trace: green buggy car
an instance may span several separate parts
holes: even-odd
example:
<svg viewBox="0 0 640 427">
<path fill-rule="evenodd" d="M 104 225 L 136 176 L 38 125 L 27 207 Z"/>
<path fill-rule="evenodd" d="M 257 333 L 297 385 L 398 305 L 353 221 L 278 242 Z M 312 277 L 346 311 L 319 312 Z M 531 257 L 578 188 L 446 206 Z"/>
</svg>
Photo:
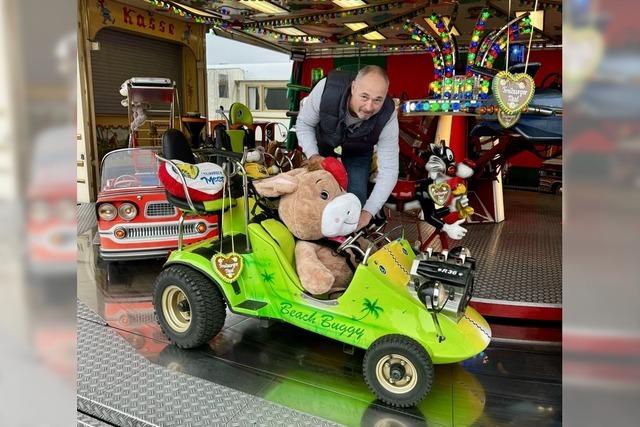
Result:
<svg viewBox="0 0 640 427">
<path fill-rule="evenodd" d="M 169 196 L 168 200 L 188 213 L 219 212 L 220 233 L 218 237 L 179 248 L 172 252 L 155 282 L 153 299 L 157 319 L 168 338 L 179 348 L 194 348 L 209 342 L 223 327 L 227 308 L 234 313 L 257 318 L 282 321 L 364 350 L 363 373 L 366 383 L 379 399 L 392 406 L 407 407 L 419 403 L 432 388 L 434 373 L 433 364 L 455 363 L 472 357 L 483 351 L 490 342 L 491 330 L 484 318 L 468 304 L 473 292 L 475 261 L 465 249 L 440 253 L 415 253 L 399 227 L 384 233 L 382 227 L 351 235 L 337 249 L 337 253 L 356 252 L 361 256 L 346 292 L 334 298 L 320 299 L 305 292 L 296 273 L 294 254 L 295 241 L 290 231 L 277 219 L 251 213 L 261 212 L 257 194 L 250 196 L 246 176 L 239 173 L 243 183 L 231 198 L 201 203 Z M 222 263 L 229 267 L 239 265 L 231 277 L 213 263 Z M 234 161 L 236 171 L 242 171 L 242 162 Z"/>
</svg>

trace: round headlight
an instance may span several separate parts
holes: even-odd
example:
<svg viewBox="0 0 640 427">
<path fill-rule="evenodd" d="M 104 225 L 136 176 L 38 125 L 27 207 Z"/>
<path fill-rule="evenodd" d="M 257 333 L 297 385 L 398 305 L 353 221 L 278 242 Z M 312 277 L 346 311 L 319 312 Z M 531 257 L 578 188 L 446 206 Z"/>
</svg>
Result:
<svg viewBox="0 0 640 427">
<path fill-rule="evenodd" d="M 421 285 L 417 292 L 420 299 L 425 305 L 427 308 L 438 312 L 444 308 L 449 298 L 449 294 L 443 284 L 437 281 L 428 281 Z"/>
<path fill-rule="evenodd" d="M 117 211 L 114 205 L 113 205 L 109 203 L 102 203 L 98 208 L 98 214 L 101 219 L 106 221 L 110 221 L 114 219 L 117 215 Z"/>
<path fill-rule="evenodd" d="M 136 206 L 130 203 L 122 203 L 118 209 L 118 213 L 123 220 L 129 221 L 133 219 L 137 214 L 137 210 Z"/>
<path fill-rule="evenodd" d="M 438 305 L 433 308 L 439 311 L 443 308 L 449 298 L 448 293 L 443 284 L 439 282 L 435 282 L 434 294 L 433 303 Z"/>
</svg>

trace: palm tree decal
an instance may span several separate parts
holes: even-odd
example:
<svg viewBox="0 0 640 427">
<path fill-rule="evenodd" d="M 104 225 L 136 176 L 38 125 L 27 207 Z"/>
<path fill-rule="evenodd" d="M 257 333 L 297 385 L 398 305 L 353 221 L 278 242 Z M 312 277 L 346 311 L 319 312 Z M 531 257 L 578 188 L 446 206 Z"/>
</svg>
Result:
<svg viewBox="0 0 640 427">
<path fill-rule="evenodd" d="M 265 271 L 261 273 L 261 277 L 263 281 L 269 284 L 273 284 L 274 277 L 274 273 L 273 272 L 269 272 Z"/>
<path fill-rule="evenodd" d="M 372 301 L 365 297 L 363 303 L 363 309 L 360 311 L 366 313 L 361 317 L 356 319 L 354 315 L 354 320 L 359 321 L 371 314 L 378 320 L 380 313 L 384 312 L 383 308 L 377 305 L 378 300 Z"/>
</svg>

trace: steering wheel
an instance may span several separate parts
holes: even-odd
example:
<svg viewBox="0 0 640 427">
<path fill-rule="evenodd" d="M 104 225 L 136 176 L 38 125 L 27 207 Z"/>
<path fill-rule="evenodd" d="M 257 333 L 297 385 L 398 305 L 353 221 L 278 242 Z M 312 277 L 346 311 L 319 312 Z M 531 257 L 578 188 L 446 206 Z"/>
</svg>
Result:
<svg viewBox="0 0 640 427">
<path fill-rule="evenodd" d="M 364 255 L 364 254 L 359 246 L 355 245 L 355 241 L 364 235 L 364 231 L 360 230 L 346 238 L 340 246 L 336 250 L 336 252 L 340 253 L 344 251 L 349 248 L 355 249 L 360 252 Z"/>
<path fill-rule="evenodd" d="M 386 232 L 383 231 L 386 223 L 379 225 L 372 225 L 360 230 L 346 239 L 336 250 L 337 253 L 342 253 L 347 249 L 351 249 L 358 253 L 362 258 L 363 265 L 366 265 L 369 256 L 376 246 L 382 242 L 389 243 L 391 242 L 390 235 L 403 227 L 399 225 Z M 355 243 L 360 237 L 364 237 L 368 240 L 371 240 L 367 248 L 363 252 L 362 248 Z"/>
<path fill-rule="evenodd" d="M 118 177 L 113 183 L 113 188 L 129 188 L 139 186 L 141 186 L 141 181 L 137 177 L 133 175 L 129 175 L 125 174 Z"/>
<path fill-rule="evenodd" d="M 288 163 L 289 170 L 294 169 L 293 163 L 290 157 L 288 156 L 289 152 L 285 149 L 278 146 L 275 150 L 273 154 L 266 152 L 264 153 L 265 157 L 271 159 L 271 166 L 277 167 L 279 172 L 284 171 Z M 280 155 L 280 158 L 277 157 Z"/>
<path fill-rule="evenodd" d="M 542 81 L 540 87 L 543 88 L 555 88 L 561 90 L 562 88 L 562 75 L 557 72 L 552 72 L 546 76 Z"/>
<path fill-rule="evenodd" d="M 289 169 L 290 170 L 294 168 L 292 159 L 288 156 L 292 152 L 283 147 L 279 146 L 274 150 L 274 156 L 276 165 L 283 171 L 286 163 L 288 163 Z M 280 159 L 277 158 L 281 155 Z"/>
</svg>

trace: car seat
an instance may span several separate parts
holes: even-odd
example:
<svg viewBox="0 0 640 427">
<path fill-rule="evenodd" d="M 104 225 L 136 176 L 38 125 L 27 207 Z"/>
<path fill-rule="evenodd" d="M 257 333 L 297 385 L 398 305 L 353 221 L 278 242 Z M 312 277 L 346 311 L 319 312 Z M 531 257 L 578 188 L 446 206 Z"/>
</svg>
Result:
<svg viewBox="0 0 640 427">
<path fill-rule="evenodd" d="M 202 201 L 196 201 L 189 198 L 180 198 L 166 191 L 166 195 L 168 202 L 182 210 L 185 215 L 200 214 L 200 215 L 216 213 L 226 210 L 231 206 L 236 204 L 235 198 L 239 197 L 243 194 L 242 185 L 242 178 L 237 174 L 230 182 L 232 199 L 226 198 L 219 198 L 214 200 Z M 188 143 L 186 136 L 180 131 L 176 129 L 169 129 L 163 134 L 162 141 L 163 154 L 165 158 L 160 158 L 161 161 L 169 161 L 178 160 L 191 164 L 195 164 L 195 158 Z"/>
<path fill-rule="evenodd" d="M 169 129 L 162 135 L 162 142 L 163 154 L 165 158 L 173 160 L 179 160 L 188 163 L 193 164 L 197 163 L 188 142 L 186 137 L 179 129 Z"/>
<path fill-rule="evenodd" d="M 289 230 L 279 221 L 272 218 L 256 222 L 252 222 L 248 228 L 253 250 L 256 258 L 265 259 L 269 259 L 281 265 L 283 272 L 299 291 L 305 292 L 295 269 L 295 239 Z M 258 240 L 266 244 L 266 248 L 264 244 L 257 244 Z"/>
</svg>

